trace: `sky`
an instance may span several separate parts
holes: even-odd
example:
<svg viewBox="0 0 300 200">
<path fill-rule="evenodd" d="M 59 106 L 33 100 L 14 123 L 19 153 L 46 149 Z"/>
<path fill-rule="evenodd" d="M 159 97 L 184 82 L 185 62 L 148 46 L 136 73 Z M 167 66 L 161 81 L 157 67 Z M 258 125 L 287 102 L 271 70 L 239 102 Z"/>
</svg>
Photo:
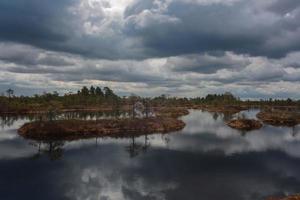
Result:
<svg viewBox="0 0 300 200">
<path fill-rule="evenodd" d="M 12 87 L 17 95 L 30 95 L 44 91 L 73 92 L 85 85 L 108 86 L 121 95 L 137 94 L 143 96 L 156 96 L 162 94 L 181 97 L 185 96 L 189 97 L 204 96 L 210 93 L 222 93 L 228 91 L 242 98 L 300 98 L 300 0 L 295 0 L 101 0 L 0 0 L 0 93 Z"/>
</svg>

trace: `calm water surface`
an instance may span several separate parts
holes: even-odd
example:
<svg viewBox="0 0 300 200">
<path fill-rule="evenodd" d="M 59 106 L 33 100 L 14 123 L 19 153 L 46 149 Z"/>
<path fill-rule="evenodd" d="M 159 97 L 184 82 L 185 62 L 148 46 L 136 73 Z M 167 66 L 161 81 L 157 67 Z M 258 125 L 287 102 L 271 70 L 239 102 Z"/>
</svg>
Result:
<svg viewBox="0 0 300 200">
<path fill-rule="evenodd" d="M 17 135 L 17 129 L 24 123 L 34 119 L 29 117 L 17 118 L 1 118 L 0 127 L 0 200 L 17 200 L 21 199 L 40 200 L 120 200 L 125 199 L 152 200 L 191 200 L 195 199 L 208 200 L 260 200 L 270 195 L 300 193 L 300 127 L 290 128 L 278 128 L 266 125 L 260 130 L 246 133 L 242 133 L 227 127 L 223 120 L 231 117 L 192 110 L 188 116 L 182 117 L 187 125 L 182 131 L 166 135 L 157 135 L 143 136 L 138 138 L 120 139 L 99 138 L 70 142 L 55 142 L 41 143 L 24 139 Z M 249 117 L 255 117 L 256 110 L 242 112 L 242 114 Z M 80 118 L 95 119 L 95 116 L 82 116 L 74 115 Z"/>
</svg>

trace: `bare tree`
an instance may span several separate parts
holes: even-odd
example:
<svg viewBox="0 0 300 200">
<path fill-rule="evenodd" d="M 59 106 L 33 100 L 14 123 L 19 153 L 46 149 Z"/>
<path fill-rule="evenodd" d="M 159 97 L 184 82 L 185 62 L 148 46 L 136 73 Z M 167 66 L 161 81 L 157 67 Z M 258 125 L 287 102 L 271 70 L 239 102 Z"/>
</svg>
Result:
<svg viewBox="0 0 300 200">
<path fill-rule="evenodd" d="M 15 91 L 9 88 L 10 89 L 6 90 L 6 92 L 9 98 L 11 98 L 13 96 L 14 92 Z"/>
</svg>

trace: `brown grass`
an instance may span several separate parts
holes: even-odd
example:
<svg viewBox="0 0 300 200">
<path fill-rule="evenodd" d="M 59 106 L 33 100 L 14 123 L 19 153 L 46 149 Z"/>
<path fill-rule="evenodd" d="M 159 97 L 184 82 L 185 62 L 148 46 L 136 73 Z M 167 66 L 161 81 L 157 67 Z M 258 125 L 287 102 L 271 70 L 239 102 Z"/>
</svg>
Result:
<svg viewBox="0 0 300 200">
<path fill-rule="evenodd" d="M 19 134 L 26 138 L 37 140 L 72 140 L 84 138 L 101 137 L 126 137 L 157 133 L 166 133 L 180 130 L 185 127 L 185 123 L 182 121 L 174 118 L 162 117 L 151 117 L 153 118 L 135 119 L 117 119 L 111 120 L 107 119 L 95 121 L 71 120 L 49 121 L 34 122 L 25 124 L 18 130 Z"/>
<path fill-rule="evenodd" d="M 257 114 L 257 118 L 258 118 L 264 122 L 264 123 L 269 124 L 275 126 L 294 126 L 300 123 L 300 114 L 295 112 L 278 110 L 273 110 L 268 111 L 262 111 Z"/>
<path fill-rule="evenodd" d="M 235 129 L 244 130 L 250 131 L 251 130 L 260 129 L 262 127 L 262 123 L 256 120 L 250 119 L 236 119 L 238 120 L 233 120 L 226 124 L 230 127 Z"/>
</svg>

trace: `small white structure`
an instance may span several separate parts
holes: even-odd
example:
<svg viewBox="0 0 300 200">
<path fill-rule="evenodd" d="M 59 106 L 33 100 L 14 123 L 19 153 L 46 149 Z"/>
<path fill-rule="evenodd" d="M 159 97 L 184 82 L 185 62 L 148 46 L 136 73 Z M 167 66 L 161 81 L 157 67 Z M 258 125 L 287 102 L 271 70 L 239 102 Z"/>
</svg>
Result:
<svg viewBox="0 0 300 200">
<path fill-rule="evenodd" d="M 139 101 L 135 103 L 133 107 L 134 110 L 133 110 L 135 117 L 140 118 L 148 117 L 152 117 L 155 116 L 155 115 L 153 111 L 154 110 L 144 105 L 142 102 Z"/>
</svg>

